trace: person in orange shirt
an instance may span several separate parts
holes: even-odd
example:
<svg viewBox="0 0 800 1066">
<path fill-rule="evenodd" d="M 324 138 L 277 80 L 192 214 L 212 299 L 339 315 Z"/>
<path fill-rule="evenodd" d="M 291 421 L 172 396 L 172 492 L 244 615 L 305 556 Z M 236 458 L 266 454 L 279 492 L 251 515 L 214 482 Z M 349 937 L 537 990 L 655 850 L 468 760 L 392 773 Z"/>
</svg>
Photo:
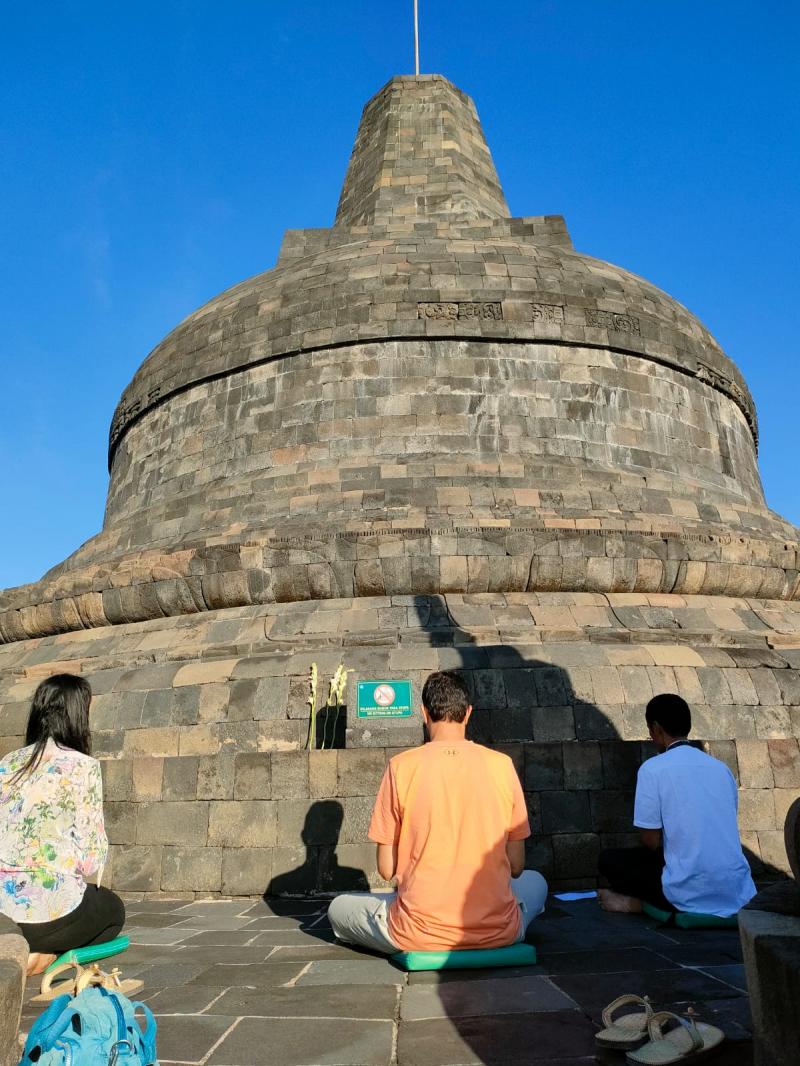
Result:
<svg viewBox="0 0 800 1066">
<path fill-rule="evenodd" d="M 465 683 L 453 672 L 440 672 L 429 675 L 422 692 L 422 712 L 430 743 L 392 757 L 382 779 L 369 828 L 369 838 L 377 844 L 377 869 L 386 881 L 396 878 L 396 893 L 347 893 L 334 898 L 329 909 L 329 920 L 337 939 L 382 952 L 500 947 L 523 940 L 528 925 L 544 908 L 548 886 L 540 873 L 524 870 L 524 842 L 531 832 L 519 778 L 509 757 L 467 740 L 464 733 L 472 711 Z"/>
</svg>

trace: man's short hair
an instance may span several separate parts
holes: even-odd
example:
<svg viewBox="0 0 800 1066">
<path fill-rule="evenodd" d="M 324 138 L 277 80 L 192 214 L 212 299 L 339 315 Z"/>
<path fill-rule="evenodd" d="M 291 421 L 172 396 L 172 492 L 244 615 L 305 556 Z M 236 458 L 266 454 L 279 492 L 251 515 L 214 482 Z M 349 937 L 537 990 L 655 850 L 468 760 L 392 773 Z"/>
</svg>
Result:
<svg viewBox="0 0 800 1066">
<path fill-rule="evenodd" d="M 661 694 L 652 698 L 646 706 L 646 720 L 649 727 L 656 723 L 661 726 L 669 736 L 678 737 L 687 737 L 691 729 L 691 714 L 689 706 L 684 699 L 675 694 Z"/>
<path fill-rule="evenodd" d="M 434 672 L 427 678 L 422 691 L 422 702 L 431 720 L 437 722 L 442 721 L 463 722 L 470 704 L 469 692 L 465 683 L 456 673 L 448 671 Z"/>
</svg>

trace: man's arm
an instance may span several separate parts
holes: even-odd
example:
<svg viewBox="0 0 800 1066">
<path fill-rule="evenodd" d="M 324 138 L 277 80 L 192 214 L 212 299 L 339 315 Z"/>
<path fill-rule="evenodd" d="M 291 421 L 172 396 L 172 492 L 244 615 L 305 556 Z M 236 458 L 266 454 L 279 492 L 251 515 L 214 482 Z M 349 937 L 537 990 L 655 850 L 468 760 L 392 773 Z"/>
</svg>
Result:
<svg viewBox="0 0 800 1066">
<path fill-rule="evenodd" d="M 525 858 L 525 852 L 524 839 L 519 840 L 507 840 L 506 845 L 506 853 L 510 866 L 511 878 L 518 878 L 524 870 Z"/>
<path fill-rule="evenodd" d="M 377 844 L 376 848 L 377 858 L 377 869 L 380 876 L 386 881 L 391 881 L 396 874 L 398 849 L 396 844 Z"/>
<path fill-rule="evenodd" d="M 662 846 L 662 829 L 648 829 L 640 828 L 639 833 L 642 844 L 649 849 L 656 850 Z"/>
</svg>

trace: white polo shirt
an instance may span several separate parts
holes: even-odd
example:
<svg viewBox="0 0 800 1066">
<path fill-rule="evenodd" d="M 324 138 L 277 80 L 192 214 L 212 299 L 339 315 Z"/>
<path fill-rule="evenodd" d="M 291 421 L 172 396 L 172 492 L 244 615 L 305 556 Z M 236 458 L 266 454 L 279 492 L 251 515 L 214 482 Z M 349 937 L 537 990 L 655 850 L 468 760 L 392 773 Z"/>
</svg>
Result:
<svg viewBox="0 0 800 1066">
<path fill-rule="evenodd" d="M 738 793 L 733 775 L 724 763 L 687 744 L 679 744 L 645 762 L 639 770 L 635 797 L 634 824 L 639 829 L 662 829 L 665 863 L 662 878 L 663 893 L 677 910 L 725 916 L 733 915 L 752 898 L 756 890 L 739 839 L 737 820 Z"/>
</svg>

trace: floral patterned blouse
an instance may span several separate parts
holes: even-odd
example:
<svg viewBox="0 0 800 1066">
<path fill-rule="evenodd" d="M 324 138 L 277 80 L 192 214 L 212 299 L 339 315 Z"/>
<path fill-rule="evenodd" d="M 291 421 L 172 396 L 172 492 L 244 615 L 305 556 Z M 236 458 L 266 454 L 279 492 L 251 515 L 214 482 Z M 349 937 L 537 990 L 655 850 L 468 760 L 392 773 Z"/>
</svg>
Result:
<svg viewBox="0 0 800 1066">
<path fill-rule="evenodd" d="M 39 923 L 54 920 L 71 913 L 82 901 L 87 878 L 102 869 L 107 857 L 108 843 L 104 826 L 100 764 L 93 758 L 69 749 L 61 748 L 49 739 L 39 766 L 12 782 L 13 775 L 25 762 L 32 752 L 32 746 L 20 749 L 0 759 L 0 912 L 19 923 Z"/>
</svg>

